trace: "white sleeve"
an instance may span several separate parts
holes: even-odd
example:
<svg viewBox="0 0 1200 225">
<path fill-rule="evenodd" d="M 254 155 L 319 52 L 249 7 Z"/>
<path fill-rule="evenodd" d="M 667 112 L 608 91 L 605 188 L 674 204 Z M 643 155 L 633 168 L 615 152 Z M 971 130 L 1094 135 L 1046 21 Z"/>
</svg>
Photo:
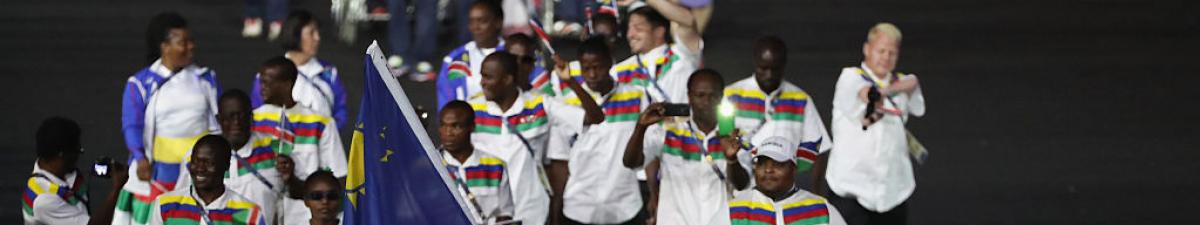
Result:
<svg viewBox="0 0 1200 225">
<path fill-rule="evenodd" d="M 803 126 L 803 133 L 800 141 L 802 144 L 815 142 L 816 148 L 811 150 L 817 151 L 819 153 L 824 153 L 831 149 L 832 145 L 830 139 L 828 131 L 816 107 L 816 103 L 809 97 L 808 103 L 805 107 L 805 118 Z"/>
<path fill-rule="evenodd" d="M 919 117 L 924 116 L 926 110 L 925 101 L 919 84 L 910 95 L 908 101 L 907 110 L 911 115 Z M 915 75 L 912 75 L 910 79 L 916 79 Z"/>
<path fill-rule="evenodd" d="M 694 65 L 701 65 L 700 60 L 704 46 L 704 42 L 702 36 L 698 37 L 699 39 L 699 45 L 700 49 L 691 49 L 683 43 L 683 40 L 677 35 L 672 35 L 673 42 L 672 47 L 675 47 L 675 51 L 684 56 L 685 59 L 690 61 Z"/>
<path fill-rule="evenodd" d="M 158 199 L 155 199 L 152 203 L 151 205 L 149 218 L 147 224 L 152 225 L 160 225 L 164 224 L 164 220 L 162 217 L 161 213 L 157 213 L 162 210 L 161 209 L 161 205 Z"/>
<path fill-rule="evenodd" d="M 827 203 L 826 204 L 828 211 L 829 221 L 828 225 L 847 225 L 840 213 L 833 204 Z"/>
<path fill-rule="evenodd" d="M 217 84 L 208 83 L 207 90 L 205 90 L 209 93 L 206 94 L 208 110 L 210 114 L 207 118 L 208 122 L 208 128 L 209 134 L 221 134 L 222 132 L 216 117 L 218 110 L 220 90 L 218 90 Z M 210 70 L 214 81 L 217 80 L 216 76 L 216 72 Z"/>
<path fill-rule="evenodd" d="M 546 157 L 553 160 L 568 160 L 570 156 L 570 149 L 572 145 L 573 137 L 581 133 L 583 129 L 583 120 L 585 112 L 580 108 L 568 106 L 555 100 L 546 102 L 556 106 L 548 108 L 551 126 L 549 134 L 547 146 Z M 546 99 L 554 99 L 548 97 Z"/>
<path fill-rule="evenodd" d="M 854 121 L 853 119 L 862 118 L 865 112 L 866 107 L 866 103 L 859 99 L 859 91 L 863 88 L 871 86 L 866 82 L 851 68 L 844 69 L 838 80 L 836 85 L 832 111 L 834 120 L 833 123 L 838 123 L 838 119 L 850 119 Z M 858 124 L 857 121 L 852 123 Z"/>
<path fill-rule="evenodd" d="M 662 123 L 650 126 L 646 131 L 644 135 L 643 146 L 644 158 L 643 167 L 655 159 L 659 158 L 663 153 L 662 149 L 664 148 L 665 137 L 666 131 L 662 124 Z"/>
<path fill-rule="evenodd" d="M 34 200 L 33 214 L 35 220 L 45 224 L 87 224 L 90 217 L 87 211 L 71 205 L 66 202 L 57 195 L 49 194 L 43 194 L 37 196 Z"/>
<path fill-rule="evenodd" d="M 330 121 L 326 124 L 319 141 L 320 148 L 318 153 L 321 161 L 320 167 L 330 169 L 335 177 L 344 177 L 348 175 L 347 157 L 339 135 L 337 131 L 337 125 L 333 118 L 330 118 Z"/>
<path fill-rule="evenodd" d="M 506 173 L 502 180 L 500 189 L 498 195 L 497 195 L 499 199 L 498 204 L 496 215 L 515 217 L 515 205 L 512 196 L 512 185 L 510 184 L 511 180 L 508 174 Z"/>
<path fill-rule="evenodd" d="M 513 218 L 528 224 L 540 224 L 544 223 L 549 214 L 549 208 L 550 200 L 547 194 L 547 187 L 542 182 L 542 177 L 539 173 L 535 163 L 531 157 L 526 159 L 524 163 L 517 168 L 509 168 L 509 178 L 514 177 L 510 175 L 520 173 L 521 179 L 514 183 L 509 179 L 514 205 Z M 515 157 L 529 157 L 528 154 L 517 153 Z M 517 166 L 512 164 L 506 164 L 509 166 Z"/>
</svg>

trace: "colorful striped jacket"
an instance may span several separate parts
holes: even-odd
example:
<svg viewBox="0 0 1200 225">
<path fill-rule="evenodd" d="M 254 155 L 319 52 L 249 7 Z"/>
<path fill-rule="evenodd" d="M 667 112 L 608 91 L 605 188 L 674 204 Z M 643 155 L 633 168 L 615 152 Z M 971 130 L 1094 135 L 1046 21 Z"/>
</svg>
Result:
<svg viewBox="0 0 1200 225">
<path fill-rule="evenodd" d="M 452 50 L 443 60 L 442 66 L 436 79 L 437 101 L 437 108 L 439 113 L 442 106 L 453 100 L 462 100 L 466 101 L 480 95 L 482 89 L 480 85 L 480 71 L 482 66 L 482 62 L 488 54 L 484 54 L 483 50 L 478 48 L 473 41 Z M 505 44 L 502 37 L 500 42 L 493 52 L 505 50 Z"/>
<path fill-rule="evenodd" d="M 836 209 L 823 198 L 803 190 L 798 189 L 790 196 L 780 201 L 775 201 L 755 188 L 736 192 L 734 197 L 729 203 L 729 213 L 731 225 L 814 225 L 821 224 L 842 225 L 846 224 Z"/>
<path fill-rule="evenodd" d="M 212 202 L 205 204 L 197 196 L 193 188 L 187 187 L 163 194 L 154 200 L 149 223 L 167 225 L 266 225 L 263 214 L 260 207 L 234 191 L 225 189 L 223 194 Z"/>
<path fill-rule="evenodd" d="M 339 135 L 336 129 L 336 122 L 331 118 L 299 105 L 287 109 L 271 104 L 266 104 L 254 109 L 252 131 L 261 134 L 270 138 L 269 147 L 275 154 L 290 156 L 295 164 L 295 172 L 298 177 L 304 177 L 318 170 L 329 170 L 336 176 L 341 177 L 347 175 L 347 158 Z"/>
<path fill-rule="evenodd" d="M 523 172 L 509 173 L 509 180 L 513 185 L 513 197 L 516 208 L 514 218 L 521 219 L 527 223 L 538 223 L 549 215 L 549 209 L 544 207 L 550 200 L 548 195 L 549 185 L 541 171 L 551 125 L 549 111 L 561 104 L 555 99 L 533 92 L 521 91 L 509 110 L 502 110 L 499 105 L 480 96 L 469 101 L 475 113 L 475 130 L 471 137 L 472 142 L 485 152 L 502 159 L 508 167 L 517 169 Z"/>
<path fill-rule="evenodd" d="M 333 117 L 339 125 L 347 124 L 348 118 L 347 104 L 348 98 L 343 84 L 336 67 L 327 61 L 312 58 L 305 64 L 297 66 L 301 76 L 297 77 L 307 82 L 296 82 L 297 87 L 293 88 L 293 98 L 298 103 L 314 109 L 320 112 L 329 112 L 328 116 Z M 250 95 L 252 107 L 256 108 L 264 104 L 261 95 L 261 89 L 259 81 L 259 75 L 256 74 L 252 86 Z M 329 110 L 316 109 L 316 107 L 329 107 Z M 309 87 L 298 87 L 304 85 Z"/>
<path fill-rule="evenodd" d="M 458 186 L 456 188 L 465 199 L 472 213 L 484 213 L 480 217 L 490 219 L 500 216 L 513 216 L 515 209 L 512 197 L 511 185 L 507 175 L 507 168 L 505 162 L 501 159 L 483 151 L 475 150 L 465 162 L 458 162 L 450 153 L 443 151 L 442 157 L 447 170 Z"/>
<path fill-rule="evenodd" d="M 89 220 L 88 203 L 88 187 L 78 172 L 67 173 L 64 180 L 56 177 L 51 173 L 42 169 L 35 164 L 32 175 L 27 180 L 26 185 L 22 193 L 22 215 L 25 224 L 84 224 Z"/>
<path fill-rule="evenodd" d="M 819 153 L 828 151 L 832 146 L 827 130 L 811 97 L 804 90 L 789 82 L 783 81 L 775 91 L 767 93 L 761 89 L 753 76 L 744 79 L 727 86 L 724 91 L 725 100 L 734 105 L 735 111 L 735 126 L 743 132 L 744 137 L 752 143 L 756 143 L 772 135 L 791 137 L 797 137 L 796 143 L 800 143 L 797 152 L 797 166 L 801 171 L 809 169 Z M 759 133 L 764 133 L 769 135 L 755 135 Z M 772 130 L 769 132 L 761 132 L 764 130 Z"/>
<path fill-rule="evenodd" d="M 220 88 L 215 73 L 207 68 L 191 65 L 185 67 L 173 74 L 158 60 L 148 67 L 131 76 L 127 81 L 122 100 L 122 132 L 132 160 L 147 159 L 153 163 L 151 180 L 130 179 L 122 189 L 114 217 L 114 224 L 145 224 L 149 209 L 150 200 L 159 194 L 173 190 L 177 186 L 184 186 L 188 180 L 185 176 L 182 165 L 188 161 L 187 156 L 196 140 L 207 134 L 219 133 L 219 127 L 215 119 L 217 98 Z M 136 168 L 136 164 L 129 166 Z"/>
</svg>

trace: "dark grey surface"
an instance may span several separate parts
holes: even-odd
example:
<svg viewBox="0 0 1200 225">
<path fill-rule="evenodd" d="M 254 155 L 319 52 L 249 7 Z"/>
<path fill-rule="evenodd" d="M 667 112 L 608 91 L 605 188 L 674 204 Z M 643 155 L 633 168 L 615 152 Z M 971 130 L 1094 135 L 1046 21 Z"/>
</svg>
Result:
<svg viewBox="0 0 1200 225">
<path fill-rule="evenodd" d="M 900 70 L 920 75 L 929 106 L 928 116 L 911 121 L 910 127 L 932 151 L 930 162 L 918 170 L 918 189 L 910 205 L 913 224 L 1188 224 L 1200 222 L 1188 213 L 1200 202 L 1199 145 L 1193 102 L 1200 95 L 1192 86 L 1199 84 L 1200 2 L 1185 0 L 1137 1 L 1133 0 L 1003 1 L 920 0 L 916 1 L 742 0 L 720 1 L 706 37 L 705 64 L 720 71 L 730 83 L 749 74 L 751 41 L 760 34 L 775 33 L 786 39 L 791 53 L 787 79 L 810 91 L 827 122 L 834 83 L 841 67 L 858 65 L 866 29 L 878 20 L 898 23 L 905 35 Z M 148 64 L 144 60 L 143 33 L 149 17 L 161 10 L 178 10 L 189 20 L 197 43 L 197 61 L 216 70 L 223 88 L 249 88 L 251 75 L 263 59 L 282 53 L 273 43 L 240 38 L 242 1 L 45 1 L 15 0 L 0 4 L 0 72 L 8 82 L 0 86 L 1 150 L 7 155 L 0 158 L 0 212 L 0 221 L 19 223 L 19 195 L 33 162 L 33 132 L 41 119 L 58 114 L 78 120 L 84 128 L 86 152 L 82 165 L 101 155 L 126 157 L 120 132 L 120 96 L 126 77 Z M 327 22 L 320 57 L 338 65 L 351 96 L 351 115 L 356 115 L 362 67 L 362 53 L 369 41 L 365 37 L 352 46 L 336 43 Z M 434 101 L 432 84 L 405 83 L 409 96 L 430 108 Z M 312 10 L 328 22 L 325 1 L 298 1 L 293 4 Z M 108 183 L 92 178 L 93 202 L 102 202 Z"/>
</svg>

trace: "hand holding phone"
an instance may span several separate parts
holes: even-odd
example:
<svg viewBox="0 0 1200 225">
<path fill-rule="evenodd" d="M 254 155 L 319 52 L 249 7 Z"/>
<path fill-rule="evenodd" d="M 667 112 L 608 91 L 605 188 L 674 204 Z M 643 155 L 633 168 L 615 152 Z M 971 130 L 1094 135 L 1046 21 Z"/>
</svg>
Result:
<svg viewBox="0 0 1200 225">
<path fill-rule="evenodd" d="M 664 109 L 663 116 L 690 116 L 690 106 L 687 104 L 669 103 L 664 104 Z"/>
</svg>

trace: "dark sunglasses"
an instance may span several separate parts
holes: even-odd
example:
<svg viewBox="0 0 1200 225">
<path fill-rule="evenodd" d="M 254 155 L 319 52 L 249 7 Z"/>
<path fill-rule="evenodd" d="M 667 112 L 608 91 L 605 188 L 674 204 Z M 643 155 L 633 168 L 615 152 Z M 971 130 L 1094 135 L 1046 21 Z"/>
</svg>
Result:
<svg viewBox="0 0 1200 225">
<path fill-rule="evenodd" d="M 318 201 L 326 199 L 334 201 L 341 199 L 343 193 L 336 191 L 329 191 L 327 192 L 310 192 L 305 195 L 305 200 L 311 200 Z"/>
</svg>

